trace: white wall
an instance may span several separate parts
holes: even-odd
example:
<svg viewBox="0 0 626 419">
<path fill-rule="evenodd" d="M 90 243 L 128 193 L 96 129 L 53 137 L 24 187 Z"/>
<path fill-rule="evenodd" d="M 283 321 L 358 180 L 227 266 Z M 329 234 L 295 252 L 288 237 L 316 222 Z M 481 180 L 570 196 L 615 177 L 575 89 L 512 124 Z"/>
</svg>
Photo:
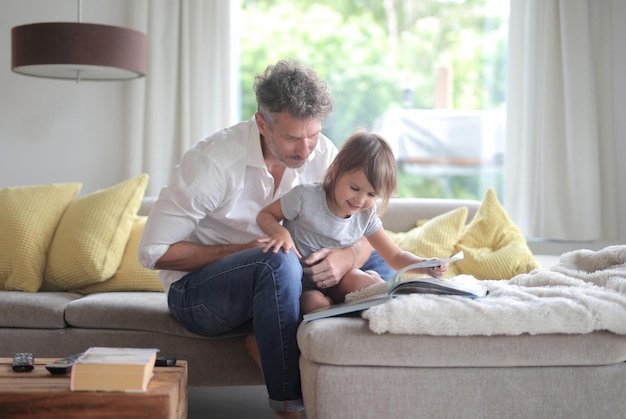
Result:
<svg viewBox="0 0 626 419">
<path fill-rule="evenodd" d="M 80 82 L 39 78 L 21 75 L 11 72 L 11 27 L 29 23 L 63 21 L 77 21 L 77 0 L 1 0 L 0 8 L 0 187 L 60 182 L 79 181 L 84 184 L 80 195 L 108 187 L 138 173 L 128 173 L 125 150 L 128 138 L 124 138 L 125 110 L 124 92 L 130 88 L 129 83 L 144 83 L 143 79 L 124 82 Z M 130 27 L 125 19 L 126 0 L 83 0 L 82 22 Z"/>
</svg>

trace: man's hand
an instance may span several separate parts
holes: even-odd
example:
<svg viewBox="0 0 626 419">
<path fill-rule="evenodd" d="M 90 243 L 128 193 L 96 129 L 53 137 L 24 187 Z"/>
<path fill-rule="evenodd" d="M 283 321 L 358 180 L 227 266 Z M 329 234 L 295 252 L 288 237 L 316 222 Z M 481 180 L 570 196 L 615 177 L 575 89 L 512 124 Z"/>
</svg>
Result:
<svg viewBox="0 0 626 419">
<path fill-rule="evenodd" d="M 335 286 L 340 282 L 345 274 L 352 269 L 359 268 L 365 264 L 372 252 L 372 248 L 367 238 L 363 237 L 350 247 L 342 248 L 323 248 L 311 254 L 304 260 L 304 264 L 309 265 L 303 269 L 303 273 L 311 279 L 316 284 L 318 288 L 327 288 Z"/>
<path fill-rule="evenodd" d="M 190 272 L 196 271 L 224 257 L 237 252 L 253 248 L 266 246 L 261 239 L 256 239 L 247 243 L 237 244 L 211 245 L 205 245 L 183 241 L 171 245 L 164 255 L 158 260 L 155 266 L 156 269 L 176 270 Z"/>
<path fill-rule="evenodd" d="M 308 266 L 303 269 L 303 273 L 311 278 L 318 288 L 328 288 L 337 285 L 348 271 L 354 268 L 356 260 L 356 252 L 351 247 L 342 249 L 332 248 L 334 249 L 324 248 L 319 250 L 312 254 L 304 261 Z"/>
</svg>

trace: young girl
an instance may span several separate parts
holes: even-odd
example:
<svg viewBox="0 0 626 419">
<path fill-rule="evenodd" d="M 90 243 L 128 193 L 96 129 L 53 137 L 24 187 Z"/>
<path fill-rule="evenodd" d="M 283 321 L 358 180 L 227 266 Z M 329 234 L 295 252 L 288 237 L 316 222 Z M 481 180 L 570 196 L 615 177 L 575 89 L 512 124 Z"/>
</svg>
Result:
<svg viewBox="0 0 626 419">
<path fill-rule="evenodd" d="M 266 244 L 264 251 L 272 249 L 275 253 L 282 249 L 286 252 L 292 249 L 301 260 L 321 248 L 341 248 L 349 246 L 364 236 L 390 267 L 397 270 L 405 266 L 425 260 L 399 248 L 385 232 L 377 213 L 376 202 L 379 198 L 385 209 L 396 186 L 396 162 L 391 148 L 381 136 L 367 132 L 357 132 L 347 140 L 327 171 L 323 184 L 298 185 L 285 195 L 262 210 L 257 217 L 257 223 L 268 236 L 262 241 Z M 303 290 L 301 298 L 301 310 L 303 314 L 344 301 L 346 294 L 383 281 L 376 272 L 353 269 L 347 273 L 337 285 L 328 287 L 323 281 L 314 284 L 308 277 L 303 277 Z M 434 277 L 441 277 L 448 268 L 446 264 L 438 267 L 417 269 L 410 272 L 427 274 Z"/>
</svg>

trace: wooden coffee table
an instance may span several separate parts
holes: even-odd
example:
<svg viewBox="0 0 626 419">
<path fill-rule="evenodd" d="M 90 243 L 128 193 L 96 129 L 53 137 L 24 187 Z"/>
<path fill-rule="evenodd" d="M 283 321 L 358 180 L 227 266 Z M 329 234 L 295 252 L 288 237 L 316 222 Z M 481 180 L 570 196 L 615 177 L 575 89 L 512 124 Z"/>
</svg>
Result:
<svg viewBox="0 0 626 419">
<path fill-rule="evenodd" d="M 174 367 L 155 367 L 153 377 L 149 384 L 148 391 L 144 393 L 105 392 L 74 392 L 69 390 L 69 375 L 52 375 L 45 368 L 45 364 L 54 359 L 35 359 L 35 369 L 30 372 L 14 372 L 11 367 L 12 358 L 0 358 L 0 418 L 40 418 L 44 419 L 103 418 L 154 418 L 183 419 L 187 417 L 187 362 L 178 360 Z"/>
</svg>

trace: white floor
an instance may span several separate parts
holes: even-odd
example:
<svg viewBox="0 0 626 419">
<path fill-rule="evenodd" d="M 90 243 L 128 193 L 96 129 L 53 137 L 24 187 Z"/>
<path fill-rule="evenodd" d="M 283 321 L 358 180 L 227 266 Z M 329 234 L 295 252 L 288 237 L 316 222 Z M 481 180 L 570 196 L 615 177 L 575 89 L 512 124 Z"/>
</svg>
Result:
<svg viewBox="0 0 626 419">
<path fill-rule="evenodd" d="M 267 398 L 267 392 L 265 386 L 235 386 L 233 387 L 189 387 L 188 392 L 188 419 L 270 419 L 274 418 L 273 411 L 269 408 Z"/>
</svg>

